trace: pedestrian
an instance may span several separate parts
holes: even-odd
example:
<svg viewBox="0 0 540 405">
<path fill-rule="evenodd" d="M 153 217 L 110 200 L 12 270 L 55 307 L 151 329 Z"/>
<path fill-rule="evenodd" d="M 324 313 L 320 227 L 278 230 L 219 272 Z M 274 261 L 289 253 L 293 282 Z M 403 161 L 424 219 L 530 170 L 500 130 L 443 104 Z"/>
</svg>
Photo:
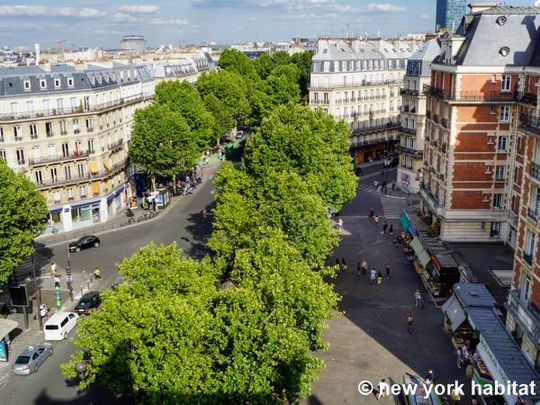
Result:
<svg viewBox="0 0 540 405">
<path fill-rule="evenodd" d="M 395 191 L 396 184 L 396 180 L 394 180 L 396 179 L 392 180 L 392 191 Z"/>
<path fill-rule="evenodd" d="M 378 285 L 381 285 L 383 281 L 383 273 L 379 269 L 377 276 L 377 281 Z"/>
<path fill-rule="evenodd" d="M 378 225 L 379 223 L 379 218 L 376 214 L 374 217 L 374 221 L 375 225 Z"/>
<path fill-rule="evenodd" d="M 380 380 L 377 386 L 378 388 L 378 392 L 376 397 L 378 401 L 384 397 L 384 391 L 383 387 L 384 387 L 387 385 L 385 380 L 384 378 Z"/>
<path fill-rule="evenodd" d="M 461 369 L 463 364 L 463 357 L 462 352 L 459 347 L 456 352 L 456 364 L 458 369 Z"/>
<path fill-rule="evenodd" d="M 341 261 L 342 270 L 345 271 L 349 268 L 348 267 L 347 265 L 344 256 L 343 258 L 342 256 Z"/>
<path fill-rule="evenodd" d="M 383 232 L 381 233 L 386 234 L 386 231 L 388 227 L 388 224 L 386 220 L 383 223 L 382 227 L 383 231 Z"/>
<path fill-rule="evenodd" d="M 423 309 L 423 301 L 421 292 L 417 289 L 414 294 L 416 308 Z"/>
<path fill-rule="evenodd" d="M 43 303 L 39 305 L 39 315 L 42 320 L 44 319 L 47 314 L 47 305 Z"/>
<path fill-rule="evenodd" d="M 414 324 L 414 316 L 411 314 L 413 313 L 408 313 L 406 321 L 408 333 L 412 335 L 414 332 L 414 328 L 413 330 Z"/>
<path fill-rule="evenodd" d="M 454 388 L 451 393 L 451 401 L 452 405 L 458 405 L 461 399 L 458 389 Z"/>
<path fill-rule="evenodd" d="M 360 277 L 362 273 L 362 262 L 358 262 L 357 265 L 357 277 Z"/>
<path fill-rule="evenodd" d="M 61 287 L 60 283 L 60 279 L 58 275 L 57 275 L 55 276 L 54 277 L 54 283 L 55 289 L 59 289 Z"/>
<path fill-rule="evenodd" d="M 479 405 L 479 403 L 477 398 L 476 396 L 472 398 L 471 401 L 471 405 Z"/>
<path fill-rule="evenodd" d="M 375 269 L 376 268 L 371 268 L 370 273 L 370 283 L 372 286 L 375 282 L 377 277 L 377 273 Z"/>
<path fill-rule="evenodd" d="M 431 369 L 429 369 L 427 374 L 426 375 L 424 379 L 427 385 L 428 384 L 432 384 L 434 381 L 433 370 Z"/>
<path fill-rule="evenodd" d="M 57 267 L 56 263 L 52 262 L 51 263 L 50 267 L 51 271 L 51 274 L 54 278 L 57 274 Z"/>
<path fill-rule="evenodd" d="M 337 223 L 337 227 L 339 231 L 340 229 L 340 232 L 343 228 L 343 220 L 340 216 L 340 218 L 338 218 Z"/>
<path fill-rule="evenodd" d="M 385 265 L 386 279 L 387 280 L 389 280 L 391 272 L 391 269 L 390 264 L 388 261 Z"/>
<path fill-rule="evenodd" d="M 362 261 L 362 265 L 361 263 L 362 270 L 362 274 L 367 274 L 368 268 L 368 263 L 365 259 L 363 260 Z"/>
<path fill-rule="evenodd" d="M 370 212 L 369 217 L 372 218 L 374 217 L 374 210 L 372 209 L 370 209 Z"/>
<path fill-rule="evenodd" d="M 389 227 L 389 234 L 392 235 L 393 235 L 393 224 L 390 224 Z"/>
<path fill-rule="evenodd" d="M 97 279 L 101 279 L 101 272 L 99 268 L 100 267 L 96 267 L 93 273 L 93 274 L 96 280 Z"/>
<path fill-rule="evenodd" d="M 469 357 L 469 353 L 468 349 L 466 345 L 463 345 L 462 348 L 462 352 L 463 362 L 465 362 Z"/>
<path fill-rule="evenodd" d="M 342 270 L 341 266 L 341 262 L 339 257 L 336 257 L 335 262 L 335 266 L 338 266 L 340 270 Z"/>
<path fill-rule="evenodd" d="M 465 373 L 466 377 L 467 378 L 471 379 L 473 377 L 474 371 L 474 366 L 472 364 L 468 364 L 466 367 Z"/>
</svg>

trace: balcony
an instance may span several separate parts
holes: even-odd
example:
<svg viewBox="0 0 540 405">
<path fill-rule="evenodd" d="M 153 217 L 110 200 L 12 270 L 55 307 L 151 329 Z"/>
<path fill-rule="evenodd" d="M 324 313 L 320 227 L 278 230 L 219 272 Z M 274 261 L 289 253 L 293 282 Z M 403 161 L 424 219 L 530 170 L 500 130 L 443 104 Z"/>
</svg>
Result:
<svg viewBox="0 0 540 405">
<path fill-rule="evenodd" d="M 526 130 L 534 135 L 540 136 L 540 117 L 533 114 L 521 113 L 519 117 L 519 128 Z"/>
<path fill-rule="evenodd" d="M 54 181 L 49 181 L 38 184 L 36 186 L 38 190 L 42 190 L 50 188 L 55 188 L 60 186 L 69 185 L 74 185 L 80 183 L 84 183 L 89 182 L 95 180 L 102 180 L 106 179 L 119 172 L 125 168 L 125 162 L 121 162 L 114 165 L 109 169 L 103 170 L 96 174 L 88 174 L 80 176 L 72 176 L 69 178 L 59 178 Z"/>
<path fill-rule="evenodd" d="M 430 110 L 426 110 L 426 117 L 427 119 L 431 119 L 431 112 Z"/>
<path fill-rule="evenodd" d="M 415 135 L 416 133 L 416 129 L 414 128 L 409 128 L 401 126 L 400 129 L 400 131 L 404 133 L 411 134 Z"/>
<path fill-rule="evenodd" d="M 381 125 L 375 125 L 363 128 L 354 129 L 353 131 L 353 135 L 357 135 L 371 132 L 387 130 L 398 129 L 400 128 L 400 123 L 398 122 L 388 122 L 388 123 Z"/>
<path fill-rule="evenodd" d="M 537 106 L 538 99 L 537 95 L 533 93 L 529 93 L 525 92 L 526 93 L 518 93 L 517 96 L 518 101 L 523 104 L 529 104 L 527 105 Z"/>
<path fill-rule="evenodd" d="M 439 115 L 437 114 L 433 114 L 432 116 L 432 120 L 436 123 L 439 123 Z"/>
<path fill-rule="evenodd" d="M 448 129 L 449 127 L 448 119 L 446 118 L 442 118 L 441 120 L 441 124 L 444 128 Z"/>
<path fill-rule="evenodd" d="M 400 95 L 413 96 L 417 96 L 419 95 L 419 91 L 415 89 L 416 90 L 403 88 L 401 89 L 400 90 Z"/>
<path fill-rule="evenodd" d="M 414 157 L 415 158 L 423 158 L 423 150 L 419 150 L 407 147 L 400 145 L 399 149 L 402 153 L 410 155 Z"/>
<path fill-rule="evenodd" d="M 119 139 L 119 140 L 108 145 L 108 148 L 110 152 L 115 152 L 118 150 L 122 149 L 123 145 L 123 139 Z"/>
<path fill-rule="evenodd" d="M 507 305 L 508 310 L 520 325 L 523 330 L 526 331 L 533 342 L 540 345 L 540 314 L 537 308 L 525 300 L 521 296 L 521 291 L 518 289 L 514 289 L 509 292 Z"/>
<path fill-rule="evenodd" d="M 66 156 L 61 154 L 56 154 L 51 156 L 37 157 L 29 159 L 29 164 L 33 166 L 39 166 L 58 162 L 65 161 L 70 161 L 75 160 L 84 159 L 89 156 L 91 150 L 82 151 L 76 152 Z"/>
<path fill-rule="evenodd" d="M 523 258 L 525 262 L 532 266 L 533 258 L 533 257 L 532 253 L 528 253 L 524 252 L 523 254 Z"/>
<path fill-rule="evenodd" d="M 527 212 L 527 216 L 535 222 L 538 220 L 539 212 L 539 208 L 537 207 L 528 207 Z"/>
<path fill-rule="evenodd" d="M 423 90 L 423 94 L 448 101 L 459 102 L 511 102 L 518 101 L 518 94 L 515 92 L 508 92 L 492 91 L 488 92 L 468 91 L 462 91 L 458 94 L 428 85 L 424 85 Z"/>
<path fill-rule="evenodd" d="M 145 99 L 142 93 L 129 97 L 119 99 L 114 101 L 88 106 L 88 108 L 84 108 L 83 106 L 73 107 L 67 107 L 59 109 L 55 108 L 51 109 L 27 111 L 22 112 L 0 113 L 0 121 L 6 121 L 30 119 L 38 118 L 59 116 L 75 114 L 82 114 L 99 112 L 119 106 L 125 105 L 144 100 Z"/>
<path fill-rule="evenodd" d="M 537 180 L 540 180 L 540 164 L 534 163 L 535 162 L 530 162 L 530 166 L 529 171 L 530 176 Z"/>
</svg>

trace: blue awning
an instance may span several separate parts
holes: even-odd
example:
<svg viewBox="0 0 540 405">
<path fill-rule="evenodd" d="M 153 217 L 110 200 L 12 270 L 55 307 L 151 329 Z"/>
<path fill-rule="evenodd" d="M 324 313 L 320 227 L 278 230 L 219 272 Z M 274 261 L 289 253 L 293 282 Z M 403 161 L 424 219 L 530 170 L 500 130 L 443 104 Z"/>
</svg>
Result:
<svg viewBox="0 0 540 405">
<path fill-rule="evenodd" d="M 409 227 L 407 229 L 410 234 L 414 237 L 418 236 L 418 234 L 416 229 L 413 224 L 414 223 L 410 223 Z"/>
<path fill-rule="evenodd" d="M 121 186 L 117 188 L 117 189 L 107 196 L 107 201 L 109 201 L 117 197 L 127 186 L 126 184 L 122 184 Z"/>
<path fill-rule="evenodd" d="M 77 204 L 71 206 L 71 209 L 79 208 L 87 206 L 97 204 L 95 203 L 99 204 L 101 200 L 99 199 L 90 201 L 82 202 L 81 202 Z"/>
<path fill-rule="evenodd" d="M 54 213 L 60 212 L 62 211 L 62 207 L 56 207 L 58 208 L 53 208 L 49 210 L 49 213 L 53 214 Z"/>
</svg>

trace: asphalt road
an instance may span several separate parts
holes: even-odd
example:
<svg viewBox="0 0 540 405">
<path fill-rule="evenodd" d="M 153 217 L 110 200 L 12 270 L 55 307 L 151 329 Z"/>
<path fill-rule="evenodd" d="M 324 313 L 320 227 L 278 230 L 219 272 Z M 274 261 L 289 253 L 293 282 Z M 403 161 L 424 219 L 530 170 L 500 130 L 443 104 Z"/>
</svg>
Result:
<svg viewBox="0 0 540 405">
<path fill-rule="evenodd" d="M 100 235 L 101 246 L 77 253 L 71 254 L 70 262 L 74 279 L 88 276 L 97 265 L 102 271 L 102 279 L 98 284 L 98 289 L 106 288 L 119 278 L 115 265 L 124 257 L 128 257 L 150 242 L 158 243 L 169 243 L 174 241 L 189 255 L 197 256 L 204 253 L 204 241 L 211 231 L 210 217 L 204 218 L 201 213 L 202 209 L 211 205 L 214 200 L 212 193 L 212 181 L 206 181 L 194 194 L 182 198 L 164 214 L 160 215 L 156 220 L 146 222 Z M 96 384 L 86 392 L 78 393 L 77 388 L 66 383 L 59 366 L 67 361 L 74 351 L 72 335 L 67 341 L 59 342 L 55 347 L 54 355 L 43 364 L 35 375 L 24 377 L 13 376 L 4 387 L 0 388 L 0 405 L 85 404 L 122 404 L 129 403 L 128 399 L 114 398 L 110 392 Z M 66 266 L 66 247 L 64 243 L 53 247 L 41 249 L 40 254 L 47 256 L 62 268 Z"/>
</svg>

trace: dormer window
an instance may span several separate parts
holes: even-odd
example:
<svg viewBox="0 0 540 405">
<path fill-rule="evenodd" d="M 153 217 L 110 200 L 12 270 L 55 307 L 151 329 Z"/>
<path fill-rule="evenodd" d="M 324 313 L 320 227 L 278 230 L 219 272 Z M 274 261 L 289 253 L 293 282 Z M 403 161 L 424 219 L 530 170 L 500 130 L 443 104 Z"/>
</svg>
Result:
<svg viewBox="0 0 540 405">
<path fill-rule="evenodd" d="M 510 50 L 510 48 L 505 46 L 506 47 L 501 47 L 499 51 L 499 54 L 504 57 L 505 57 L 509 54 Z"/>
<path fill-rule="evenodd" d="M 67 77 L 67 81 L 68 87 L 73 87 L 74 85 L 74 79 L 72 77 L 69 77 L 68 79 Z"/>
<path fill-rule="evenodd" d="M 45 89 L 47 88 L 47 84 L 45 79 L 40 79 L 39 81 L 40 85 L 40 89 Z"/>
<path fill-rule="evenodd" d="M 30 80 L 24 80 L 23 82 L 24 90 L 31 90 L 31 85 Z"/>
<path fill-rule="evenodd" d="M 61 80 L 59 78 L 55 78 L 54 80 L 54 84 L 55 88 L 57 88 L 61 87 Z"/>
<path fill-rule="evenodd" d="M 497 25 L 502 26 L 507 22 L 507 18 L 504 16 L 499 16 L 496 20 Z"/>
</svg>

